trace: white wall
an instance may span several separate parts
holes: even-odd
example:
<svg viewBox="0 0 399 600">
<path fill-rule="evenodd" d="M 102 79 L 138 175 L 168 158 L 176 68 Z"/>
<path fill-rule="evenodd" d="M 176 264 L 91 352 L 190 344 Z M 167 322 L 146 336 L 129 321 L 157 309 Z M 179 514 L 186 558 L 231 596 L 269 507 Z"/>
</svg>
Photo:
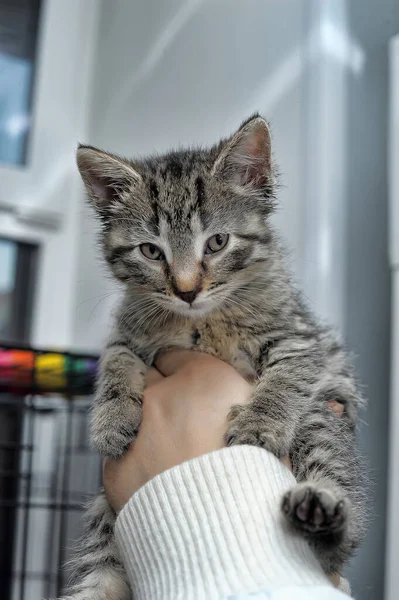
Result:
<svg viewBox="0 0 399 600">
<path fill-rule="evenodd" d="M 230 0 L 226 9 L 226 0 L 148 0 L 141 2 L 128 0 L 102 1 L 95 74 L 92 92 L 90 124 L 87 142 L 127 155 L 144 154 L 155 150 L 160 151 L 182 144 L 211 144 L 221 136 L 231 133 L 250 113 L 258 110 L 272 121 L 276 152 L 282 173 L 281 209 L 275 220 L 295 254 L 294 268 L 300 278 L 302 267 L 302 228 L 298 226 L 302 218 L 302 166 L 301 135 L 302 97 L 304 0 Z M 110 308 L 116 301 L 117 295 L 105 296 L 112 289 L 94 255 L 94 220 L 86 207 L 80 241 L 74 344 L 81 348 L 99 350 L 109 321 Z"/>
<path fill-rule="evenodd" d="M 0 165 L 0 235 L 11 239 L 39 244 L 40 254 L 30 341 L 37 347 L 53 346 L 67 348 L 71 345 L 74 318 L 77 245 L 81 191 L 74 156 L 76 140 L 85 130 L 91 74 L 93 70 L 93 51 L 99 0 L 69 0 L 67 4 L 62 0 L 45 0 L 40 21 L 40 39 L 33 101 L 34 115 L 27 162 L 23 167 Z"/>
</svg>

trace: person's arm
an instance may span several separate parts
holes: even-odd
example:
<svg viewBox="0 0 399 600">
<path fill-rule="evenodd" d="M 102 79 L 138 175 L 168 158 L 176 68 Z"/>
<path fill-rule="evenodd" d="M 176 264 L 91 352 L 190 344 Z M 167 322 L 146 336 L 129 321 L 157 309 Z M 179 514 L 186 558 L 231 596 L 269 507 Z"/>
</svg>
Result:
<svg viewBox="0 0 399 600">
<path fill-rule="evenodd" d="M 158 600 L 235 598 L 264 597 L 282 600 L 294 598 L 335 600 L 343 596 L 332 587 L 305 540 L 288 529 L 280 513 L 281 496 L 296 483 L 288 468 L 270 454 L 259 448 L 243 446 L 222 449 L 226 415 L 231 404 L 246 402 L 251 388 L 229 367 L 209 357 L 187 357 L 188 363 L 180 355 L 170 356 L 158 365 L 169 377 L 162 379 L 158 374 L 156 383 L 149 387 L 145 396 L 143 422 L 135 445 L 121 462 L 106 464 L 104 481 L 110 502 L 116 510 L 122 509 L 117 520 L 115 534 L 135 599 Z"/>
</svg>

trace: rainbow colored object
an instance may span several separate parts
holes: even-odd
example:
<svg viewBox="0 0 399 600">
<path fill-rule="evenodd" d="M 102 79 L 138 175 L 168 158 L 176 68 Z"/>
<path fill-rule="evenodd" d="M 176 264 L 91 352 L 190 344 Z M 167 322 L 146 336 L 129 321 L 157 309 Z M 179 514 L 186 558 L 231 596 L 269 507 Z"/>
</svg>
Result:
<svg viewBox="0 0 399 600">
<path fill-rule="evenodd" d="M 5 387 L 10 388 L 14 387 L 36 392 L 41 391 L 58 391 L 62 393 L 77 392 L 83 389 L 87 392 L 93 385 L 98 362 L 97 358 L 89 356 L 76 355 L 57 352 L 7 348 L 0 346 L 0 389 Z"/>
</svg>

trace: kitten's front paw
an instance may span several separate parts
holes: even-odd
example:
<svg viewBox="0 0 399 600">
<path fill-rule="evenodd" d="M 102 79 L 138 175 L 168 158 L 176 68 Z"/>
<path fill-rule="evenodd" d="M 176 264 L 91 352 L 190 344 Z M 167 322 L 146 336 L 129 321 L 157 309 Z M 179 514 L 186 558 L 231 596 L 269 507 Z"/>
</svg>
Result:
<svg viewBox="0 0 399 600">
<path fill-rule="evenodd" d="M 119 458 L 124 454 L 128 447 L 136 438 L 140 426 L 142 414 L 141 403 L 140 399 L 132 396 L 125 396 L 119 400 L 113 398 L 112 401 L 107 401 L 100 397 L 96 397 L 92 418 L 91 429 L 91 441 L 94 448 L 104 457 Z"/>
<path fill-rule="evenodd" d="M 226 446 L 239 445 L 251 445 L 261 447 L 271 452 L 278 457 L 287 456 L 289 446 L 285 438 L 286 437 L 284 429 L 266 416 L 260 415 L 249 406 L 240 406 L 238 405 L 231 408 L 228 418 L 229 425 L 225 438 Z"/>
<path fill-rule="evenodd" d="M 337 533 L 341 531 L 346 527 L 350 505 L 348 499 L 342 496 L 334 490 L 317 483 L 301 483 L 285 494 L 282 503 L 282 509 L 288 520 L 295 528 L 303 531 L 309 534 L 320 534 Z"/>
<path fill-rule="evenodd" d="M 121 425 L 111 431 L 107 429 L 103 431 L 97 430 L 92 433 L 91 439 L 93 447 L 104 457 L 108 457 L 116 459 L 121 457 L 126 451 L 129 446 L 136 438 L 139 428 L 127 423 L 125 425 Z"/>
</svg>

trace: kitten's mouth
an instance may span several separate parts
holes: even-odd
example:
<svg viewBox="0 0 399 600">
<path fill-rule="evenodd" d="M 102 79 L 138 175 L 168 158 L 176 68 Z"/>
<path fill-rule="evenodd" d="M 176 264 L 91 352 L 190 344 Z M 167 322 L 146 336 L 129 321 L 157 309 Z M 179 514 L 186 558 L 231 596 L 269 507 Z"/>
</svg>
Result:
<svg viewBox="0 0 399 600">
<path fill-rule="evenodd" d="M 206 300 L 193 301 L 192 305 L 182 301 L 177 302 L 173 302 L 172 308 L 175 313 L 193 318 L 199 316 L 204 315 L 212 311 L 215 307 L 214 301 Z"/>
</svg>

